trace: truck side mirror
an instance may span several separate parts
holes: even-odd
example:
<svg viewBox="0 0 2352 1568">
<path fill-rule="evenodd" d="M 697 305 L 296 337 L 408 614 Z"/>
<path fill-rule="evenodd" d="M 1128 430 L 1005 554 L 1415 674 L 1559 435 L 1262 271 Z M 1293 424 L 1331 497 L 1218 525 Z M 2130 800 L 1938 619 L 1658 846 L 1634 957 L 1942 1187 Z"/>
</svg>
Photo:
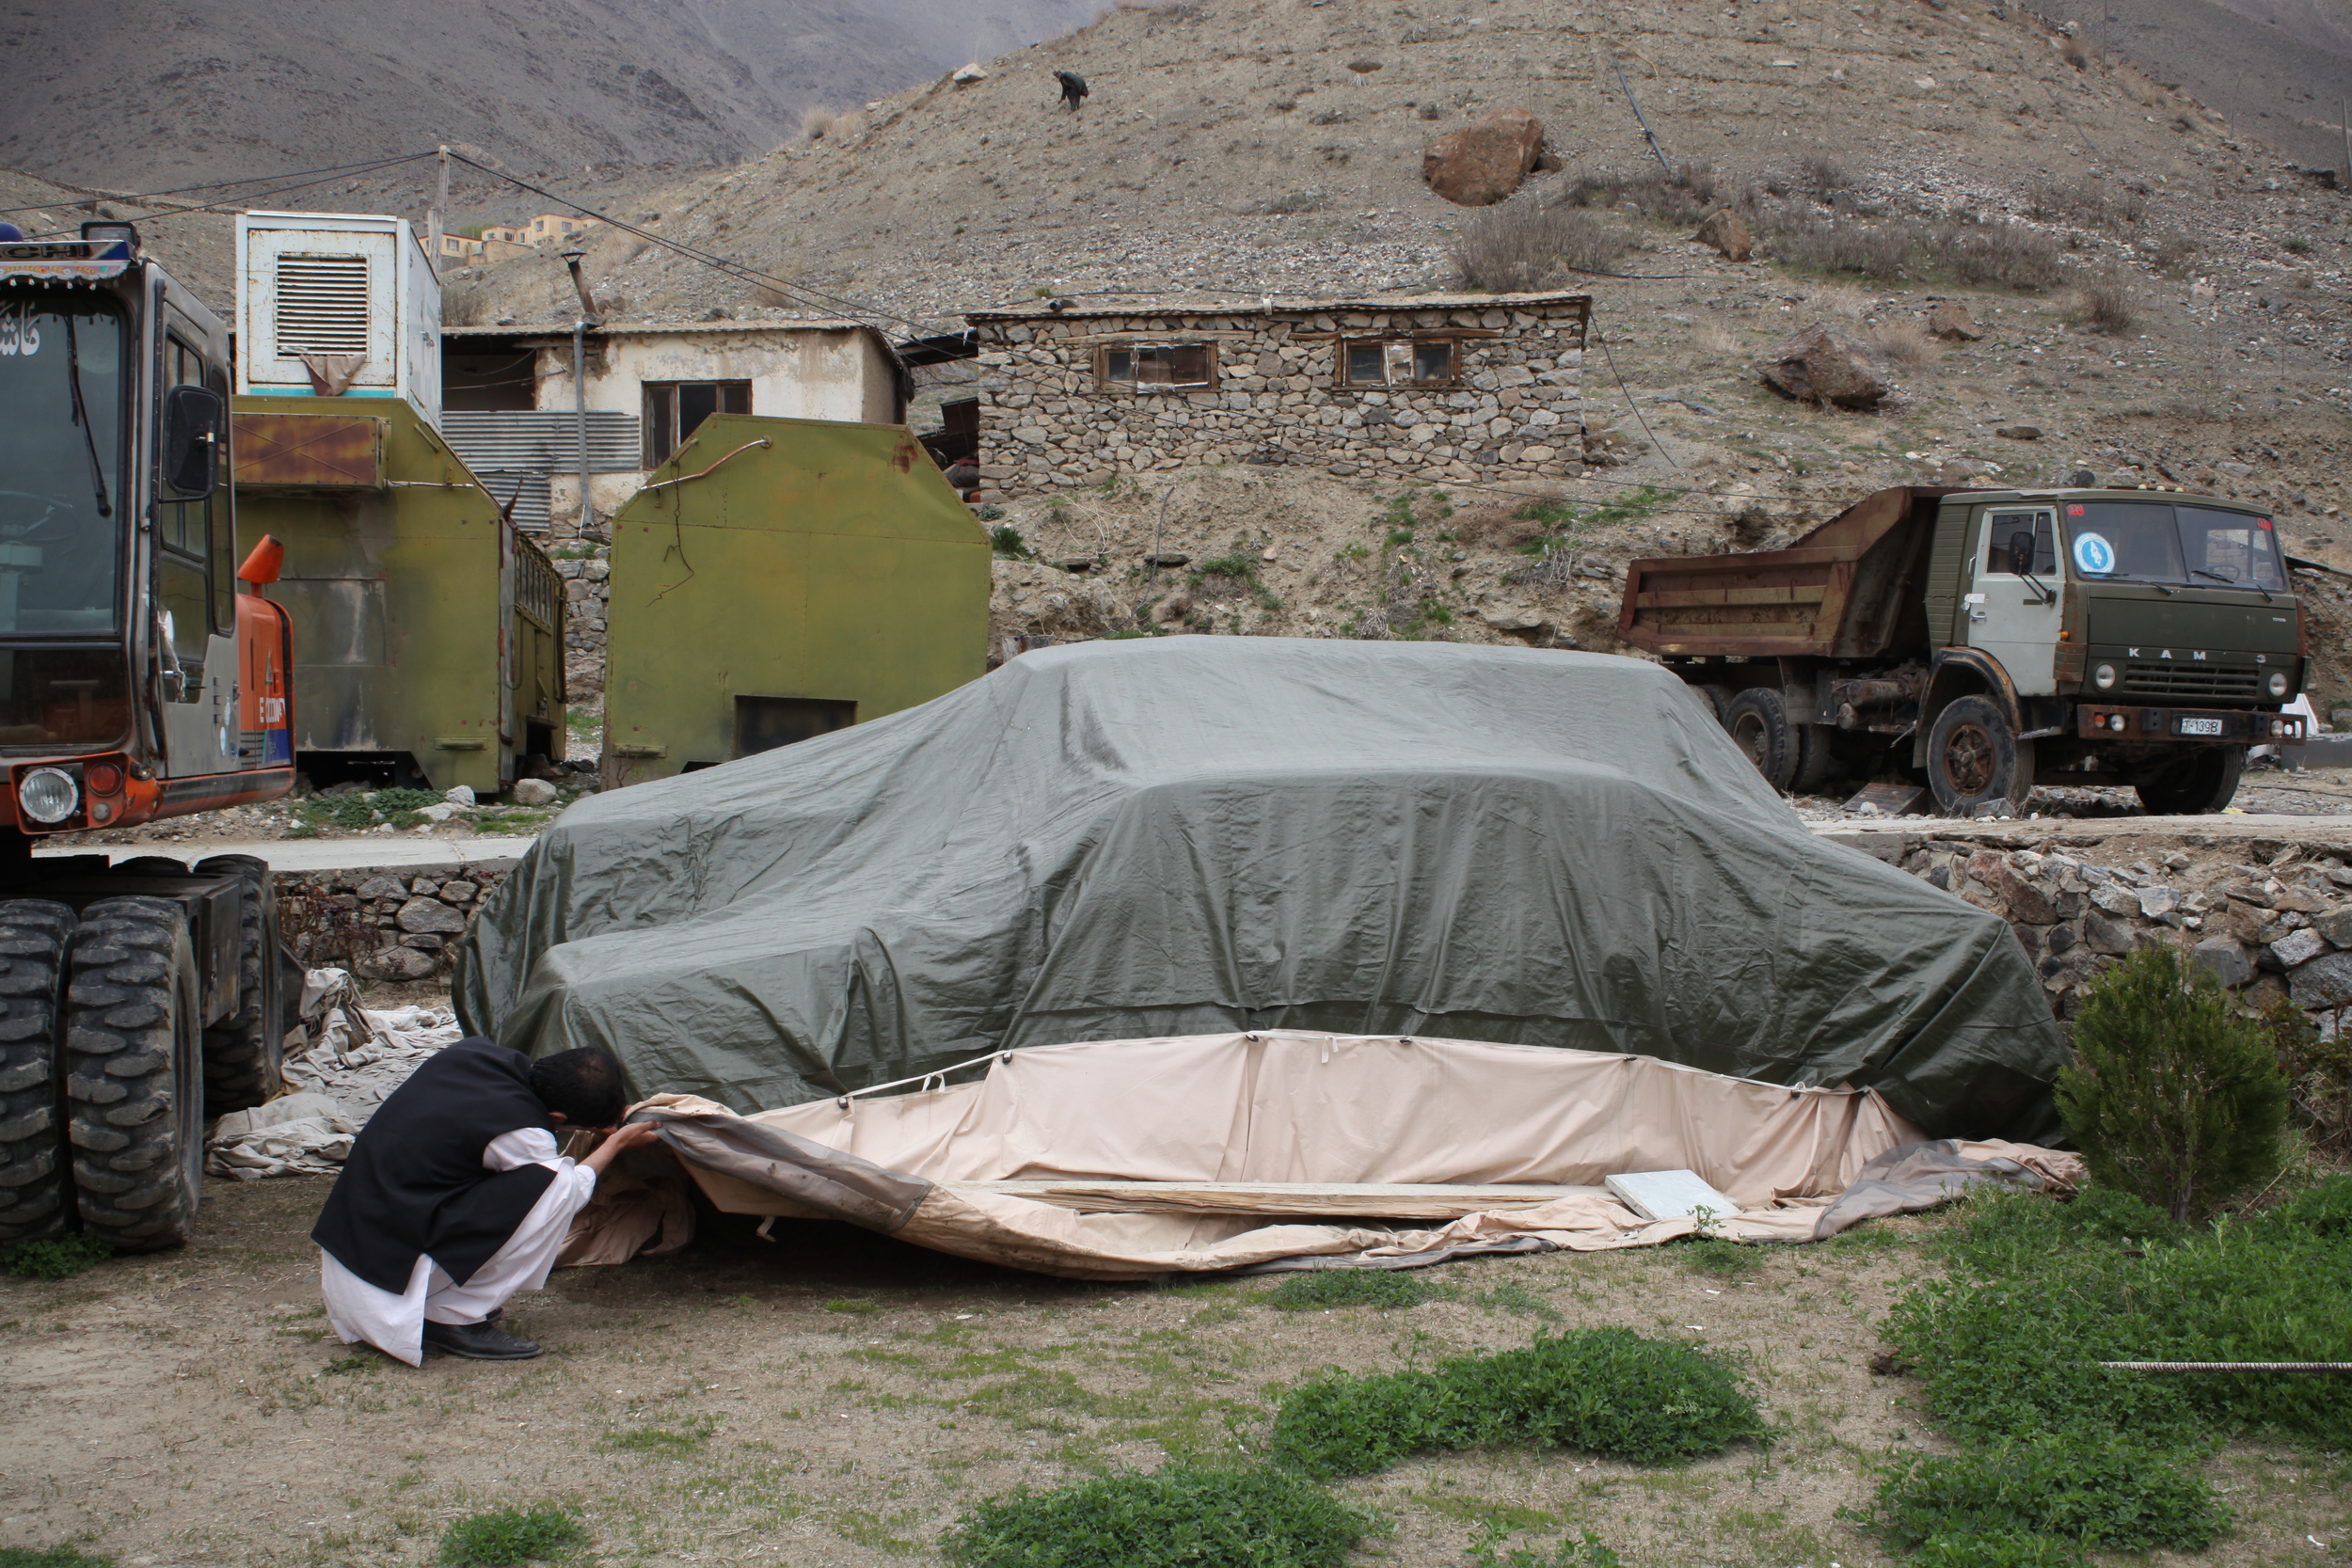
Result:
<svg viewBox="0 0 2352 1568">
<path fill-rule="evenodd" d="M 207 499 L 218 487 L 218 461 L 225 410 L 225 401 L 215 391 L 193 384 L 174 387 L 167 396 L 164 416 L 162 479 L 172 494 L 168 499 L 179 501 Z"/>
<path fill-rule="evenodd" d="M 2030 575 L 2035 557 L 2035 539 L 2031 531 L 2019 531 L 2012 533 L 2008 544 L 2009 568 L 2013 575 L 2024 576 Z"/>
</svg>

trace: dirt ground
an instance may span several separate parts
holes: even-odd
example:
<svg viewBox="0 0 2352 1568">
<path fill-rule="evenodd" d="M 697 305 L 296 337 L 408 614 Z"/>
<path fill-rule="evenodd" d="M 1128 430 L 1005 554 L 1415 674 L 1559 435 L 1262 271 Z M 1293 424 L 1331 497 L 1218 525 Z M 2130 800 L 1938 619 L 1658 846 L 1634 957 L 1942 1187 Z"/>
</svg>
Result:
<svg viewBox="0 0 2352 1568">
<path fill-rule="evenodd" d="M 1917 1243 L 1941 1217 L 1881 1222 L 1824 1245 L 1744 1253 L 1749 1273 L 1711 1273 L 1692 1249 L 1484 1259 L 1423 1275 L 1454 1295 L 1409 1309 L 1290 1313 L 1267 1304 L 1263 1279 L 1158 1287 L 1077 1284 L 970 1264 L 839 1226 L 779 1224 L 772 1243 L 719 1220 L 684 1252 L 615 1269 L 565 1271 L 509 1308 L 513 1326 L 549 1347 L 544 1360 L 517 1366 L 432 1359 L 419 1371 L 336 1343 L 324 1324 L 308 1230 L 328 1184 L 296 1180 L 209 1184 L 199 1240 L 181 1253 L 108 1262 L 67 1282 L 0 1281 L 0 1546 L 74 1544 L 123 1564 L 368 1564 L 429 1560 L 449 1519 L 492 1507 L 566 1503 L 581 1511 L 599 1564 L 863 1564 L 935 1560 L 934 1541 L 971 1502 L 1023 1483 L 1049 1486 L 1099 1469 L 1255 1448 L 1278 1392 L 1319 1367 L 1381 1370 L 1466 1351 L 1522 1345 L 1543 1327 L 1618 1324 L 1719 1347 L 1745 1368 L 1781 1437 L 1682 1468 L 1645 1469 L 1556 1452 L 1489 1451 L 1418 1461 L 1343 1488 L 1397 1521 L 1359 1560 L 1417 1567 L 1463 1564 L 1472 1533 L 1493 1521 L 1528 1547 L 1590 1528 L 1640 1568 L 1699 1563 L 1854 1568 L 1894 1559 L 1838 1514 L 1867 1498 L 1870 1466 L 1902 1445 L 1937 1442 L 1915 1407 L 1915 1385 L 1867 1370 L 1882 1319 L 1905 1284 L 1929 1269 Z M 2243 1565 L 2352 1556 L 2344 1461 L 2239 1449 L 2216 1463 L 2242 1526 L 2210 1554 L 2134 1560 Z"/>
</svg>

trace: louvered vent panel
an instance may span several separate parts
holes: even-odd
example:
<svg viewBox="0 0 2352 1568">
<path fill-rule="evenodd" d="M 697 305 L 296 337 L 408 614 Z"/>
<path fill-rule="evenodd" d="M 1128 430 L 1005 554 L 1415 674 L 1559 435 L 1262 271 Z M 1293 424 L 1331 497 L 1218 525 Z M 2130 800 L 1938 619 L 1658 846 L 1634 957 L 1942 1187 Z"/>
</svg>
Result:
<svg viewBox="0 0 2352 1568">
<path fill-rule="evenodd" d="M 276 261 L 276 350 L 278 356 L 290 358 L 305 354 L 366 356 L 369 348 L 369 261 L 365 256 L 280 255 Z"/>
</svg>

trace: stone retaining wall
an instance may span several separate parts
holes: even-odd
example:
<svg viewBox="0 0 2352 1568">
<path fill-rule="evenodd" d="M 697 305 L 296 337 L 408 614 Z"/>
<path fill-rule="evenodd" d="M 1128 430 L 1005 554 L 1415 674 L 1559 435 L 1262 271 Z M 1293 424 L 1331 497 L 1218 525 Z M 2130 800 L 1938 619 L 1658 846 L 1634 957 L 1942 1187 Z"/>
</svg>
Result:
<svg viewBox="0 0 2352 1568">
<path fill-rule="evenodd" d="M 307 967 L 334 964 L 371 979 L 408 981 L 430 980 L 449 974 L 451 946 L 517 863 L 504 859 L 482 863 L 335 872 L 279 872 L 276 877 L 281 924 L 294 955 Z"/>
<path fill-rule="evenodd" d="M 981 493 L 987 500 L 1035 495 L 1153 470 L 1233 462 L 1316 467 L 1344 477 L 1364 472 L 1489 483 L 1574 475 L 1584 464 L 1581 384 L 1588 300 L 1582 295 L 1523 295 L 1493 303 L 1460 300 L 1153 313 L 977 312 Z M 1349 384 L 1343 372 L 1346 342 L 1454 344 L 1454 371 L 1444 385 L 1392 379 L 1389 385 Z M 1206 385 L 1153 386 L 1107 380 L 1105 356 L 1171 343 L 1212 349 Z"/>
</svg>

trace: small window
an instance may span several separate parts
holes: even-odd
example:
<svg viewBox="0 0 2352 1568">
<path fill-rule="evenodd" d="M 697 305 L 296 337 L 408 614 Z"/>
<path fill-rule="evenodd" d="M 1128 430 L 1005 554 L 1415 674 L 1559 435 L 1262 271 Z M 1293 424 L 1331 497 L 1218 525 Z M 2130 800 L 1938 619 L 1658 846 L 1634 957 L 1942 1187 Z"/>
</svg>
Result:
<svg viewBox="0 0 2352 1568">
<path fill-rule="evenodd" d="M 1993 512 L 1987 531 L 1987 572 L 2003 575 L 2010 573 L 2011 538 L 2018 532 L 2031 532 L 2034 543 L 2032 572 L 2038 577 L 2051 575 L 2056 571 L 2055 519 L 2048 511 Z"/>
<path fill-rule="evenodd" d="M 1098 379 L 1104 387 L 1129 389 L 1209 388 L 1216 384 L 1216 356 L 1213 343 L 1134 344 L 1106 347 L 1100 352 Z"/>
<path fill-rule="evenodd" d="M 1340 347 L 1343 387 L 1436 386 L 1452 385 L 1457 380 L 1455 341 L 1445 337 L 1379 340 L 1344 340 Z"/>
<path fill-rule="evenodd" d="M 853 701 L 739 695 L 735 698 L 736 715 L 735 756 L 741 757 L 796 743 L 851 725 L 855 721 L 857 705 Z"/>
<path fill-rule="evenodd" d="M 644 467 L 650 470 L 665 463 L 710 414 L 751 414 L 751 382 L 740 381 L 644 383 Z"/>
</svg>

